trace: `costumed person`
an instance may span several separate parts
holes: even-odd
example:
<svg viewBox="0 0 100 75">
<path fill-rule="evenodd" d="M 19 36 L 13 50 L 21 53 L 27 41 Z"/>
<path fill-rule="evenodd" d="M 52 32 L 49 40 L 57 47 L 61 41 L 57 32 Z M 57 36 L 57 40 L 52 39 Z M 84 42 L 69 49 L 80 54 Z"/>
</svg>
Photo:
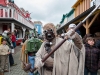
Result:
<svg viewBox="0 0 100 75">
<path fill-rule="evenodd" d="M 24 65 L 23 62 L 28 63 L 28 54 L 25 53 L 26 47 L 26 46 L 28 39 L 23 43 L 20 56 L 20 60 L 22 61 L 21 64 L 22 69 L 24 69 Z"/>
<path fill-rule="evenodd" d="M 7 41 L 6 43 L 6 39 L 2 38 L 1 42 L 3 43 L 0 45 L 0 75 L 4 75 L 5 70 L 6 66 L 7 59 L 9 54 L 10 54 L 8 45 L 6 45 Z"/>
<path fill-rule="evenodd" d="M 85 54 L 85 50 L 84 46 L 82 42 L 82 38 L 80 38 L 80 36 L 72 29 L 71 29 L 67 32 L 66 37 L 67 38 L 71 39 L 72 41 L 67 40 L 57 49 L 58 50 L 53 53 L 55 54 L 53 54 L 43 63 L 41 60 L 47 55 L 48 55 L 55 46 L 63 40 L 62 38 L 57 37 L 56 29 L 53 23 L 48 23 L 43 27 L 45 38 L 46 40 L 43 42 L 40 48 L 36 54 L 35 62 L 35 66 L 38 70 L 40 74 L 41 75 L 84 75 L 84 70 Z M 70 34 L 74 33 L 73 32 L 75 33 L 71 36 L 70 35 Z"/>
<path fill-rule="evenodd" d="M 34 68 L 35 59 L 35 55 L 36 53 L 39 49 L 42 43 L 40 39 L 37 38 L 35 30 L 34 31 L 34 37 L 33 37 L 30 39 L 25 41 L 25 42 L 22 48 L 23 48 L 22 53 L 21 55 L 22 57 L 22 61 L 26 63 L 27 63 L 27 62 L 31 64 L 31 68 Z M 30 71 L 29 75 L 35 75 L 35 73 L 31 73 Z M 28 59 L 23 59 L 23 58 L 27 58 Z M 24 55 L 23 57 L 22 55 Z M 23 68 L 24 70 L 24 67 Z"/>
</svg>

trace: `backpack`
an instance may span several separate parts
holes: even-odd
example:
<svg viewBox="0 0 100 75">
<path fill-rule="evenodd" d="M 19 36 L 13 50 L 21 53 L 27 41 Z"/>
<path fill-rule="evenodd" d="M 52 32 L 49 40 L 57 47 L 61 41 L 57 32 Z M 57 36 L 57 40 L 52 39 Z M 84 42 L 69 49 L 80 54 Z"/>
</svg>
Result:
<svg viewBox="0 0 100 75">
<path fill-rule="evenodd" d="M 3 37 L 1 35 L 0 38 L 0 45 L 3 43 L 1 41 Z"/>
<path fill-rule="evenodd" d="M 26 52 L 29 53 L 27 52 L 32 52 L 36 53 L 39 49 L 40 48 L 42 43 L 40 39 L 36 38 L 32 38 L 28 40 L 26 46 Z"/>
</svg>

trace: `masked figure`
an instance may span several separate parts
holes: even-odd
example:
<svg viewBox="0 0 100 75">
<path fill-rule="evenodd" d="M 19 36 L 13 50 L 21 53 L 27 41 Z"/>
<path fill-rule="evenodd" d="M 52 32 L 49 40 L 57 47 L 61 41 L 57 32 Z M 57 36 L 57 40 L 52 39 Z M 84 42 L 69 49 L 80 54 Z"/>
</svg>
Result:
<svg viewBox="0 0 100 75">
<path fill-rule="evenodd" d="M 36 54 L 35 62 L 35 66 L 38 70 L 40 74 L 41 75 L 84 75 L 84 65 L 85 51 L 82 41 L 81 37 L 75 32 L 74 31 L 73 29 L 70 29 L 66 35 L 67 38 L 70 38 L 62 44 L 61 47 L 59 47 L 57 51 L 52 54 L 43 64 L 41 61 L 47 54 L 48 56 L 48 52 L 49 54 L 55 46 L 63 40 L 62 38 L 57 37 L 56 29 L 54 25 L 51 23 L 47 23 L 49 24 L 44 25 L 43 29 L 44 29 L 45 40 L 42 44 L 40 48 Z M 71 34 L 73 33 L 73 34 L 71 37 L 70 34 Z"/>
<path fill-rule="evenodd" d="M 21 61 L 23 61 L 25 63 L 30 63 L 31 64 L 31 68 L 34 68 L 35 56 L 35 54 L 39 49 L 42 43 L 40 39 L 38 39 L 36 35 L 33 35 L 35 36 L 31 38 L 26 40 L 23 45 L 22 47 L 21 54 L 21 58 L 20 56 Z M 34 74 L 38 75 L 35 73 L 34 73 L 29 72 L 29 75 L 36 75 Z M 25 67 L 25 66 L 22 62 L 22 69 L 26 68 Z M 34 34 L 35 34 L 35 30 L 34 29 Z"/>
</svg>

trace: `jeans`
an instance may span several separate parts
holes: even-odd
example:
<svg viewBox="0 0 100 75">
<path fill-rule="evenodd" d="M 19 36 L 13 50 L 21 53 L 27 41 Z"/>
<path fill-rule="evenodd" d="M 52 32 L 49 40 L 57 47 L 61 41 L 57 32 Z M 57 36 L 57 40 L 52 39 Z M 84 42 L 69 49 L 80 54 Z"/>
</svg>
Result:
<svg viewBox="0 0 100 75">
<path fill-rule="evenodd" d="M 88 75 L 90 73 L 90 75 L 97 75 L 97 72 L 91 72 L 86 68 L 85 69 L 84 75 Z"/>
<path fill-rule="evenodd" d="M 12 54 L 10 52 L 9 57 L 10 66 L 12 66 L 14 64 L 14 60 Z"/>
<path fill-rule="evenodd" d="M 35 60 L 35 56 L 28 56 L 28 60 L 31 65 L 32 70 L 34 67 Z M 34 75 L 34 73 L 29 72 L 29 75 Z"/>
<path fill-rule="evenodd" d="M 16 42 L 12 42 L 14 49 L 16 46 Z"/>
</svg>

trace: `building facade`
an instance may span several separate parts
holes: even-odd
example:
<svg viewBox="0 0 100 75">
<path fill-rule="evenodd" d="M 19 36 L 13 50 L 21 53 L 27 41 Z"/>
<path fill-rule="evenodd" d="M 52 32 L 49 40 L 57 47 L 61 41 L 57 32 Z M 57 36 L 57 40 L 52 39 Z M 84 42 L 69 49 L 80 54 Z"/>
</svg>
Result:
<svg viewBox="0 0 100 75">
<path fill-rule="evenodd" d="M 41 35 L 42 35 L 42 22 L 40 21 L 34 21 L 34 27 L 35 27 L 38 34 Z"/>
<path fill-rule="evenodd" d="M 74 9 L 71 9 L 69 13 L 65 14 L 63 14 L 62 21 L 61 19 L 60 23 L 61 28 L 63 26 L 74 18 Z M 59 28 L 58 27 L 58 29 L 59 29 Z"/>
<path fill-rule="evenodd" d="M 67 28 L 69 24 L 74 23 L 77 25 L 78 24 L 88 16 L 100 3 L 100 0 L 77 0 L 76 2 L 72 7 L 74 10 L 74 18 L 72 20 L 68 22 L 57 30 L 58 33 L 61 33 L 62 30 L 65 29 L 67 33 Z M 100 25 L 100 13 L 99 15 L 100 11 L 100 6 L 98 9 L 94 11 L 92 15 L 87 19 L 86 20 L 83 25 L 83 27 L 82 25 L 79 29 L 81 32 L 83 37 L 85 34 L 95 34 L 96 32 L 100 32 L 100 28 L 99 30 L 100 26 L 99 23 Z"/>
<path fill-rule="evenodd" d="M 34 27 L 33 23 L 30 18 L 30 13 L 21 8 L 21 10 L 14 2 L 14 0 L 1 0 L 0 3 L 0 34 L 2 34 L 4 30 L 7 30 L 7 28 L 10 28 L 12 33 L 13 31 L 14 33 L 14 29 L 17 29 L 18 33 L 18 38 L 22 38 L 27 34 L 25 33 L 29 33 L 31 29 L 32 30 Z"/>
</svg>

